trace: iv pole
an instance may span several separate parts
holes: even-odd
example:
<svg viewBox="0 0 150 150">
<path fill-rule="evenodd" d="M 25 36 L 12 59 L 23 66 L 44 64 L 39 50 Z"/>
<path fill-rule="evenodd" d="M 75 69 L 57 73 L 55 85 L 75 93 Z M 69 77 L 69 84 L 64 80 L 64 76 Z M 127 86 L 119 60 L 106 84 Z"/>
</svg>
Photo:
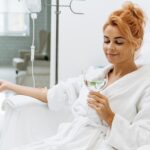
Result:
<svg viewBox="0 0 150 150">
<path fill-rule="evenodd" d="M 59 9 L 59 0 L 57 0 L 56 3 L 56 44 L 55 42 L 56 46 L 56 68 L 55 72 L 56 76 L 55 81 L 56 85 L 58 82 L 58 67 L 59 61 L 58 63 L 59 59 L 59 12 L 60 14 Z"/>
<path fill-rule="evenodd" d="M 55 72 L 55 84 L 59 83 L 58 82 L 58 77 L 59 63 L 59 16 L 61 12 L 60 9 L 60 7 L 66 7 L 70 8 L 71 12 L 74 14 L 79 15 L 83 15 L 84 13 L 74 11 L 72 7 L 73 1 L 75 0 L 71 0 L 69 5 L 59 5 L 59 0 L 56 0 L 56 5 L 51 4 L 47 4 L 47 5 L 56 7 L 56 32 L 55 30 L 56 34 L 56 37 L 55 42 L 56 40 L 55 45 L 56 50 L 55 61 L 56 59 L 55 63 L 56 61 L 55 65 L 55 69 L 56 67 Z M 84 0 L 79 0 L 82 1 L 86 1 Z"/>
</svg>

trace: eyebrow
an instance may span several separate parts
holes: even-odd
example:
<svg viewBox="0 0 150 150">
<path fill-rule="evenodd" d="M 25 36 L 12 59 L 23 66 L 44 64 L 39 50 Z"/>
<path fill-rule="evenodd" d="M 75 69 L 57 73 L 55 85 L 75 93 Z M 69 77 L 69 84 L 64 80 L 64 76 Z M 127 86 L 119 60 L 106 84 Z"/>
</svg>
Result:
<svg viewBox="0 0 150 150">
<path fill-rule="evenodd" d="M 118 37 L 113 38 L 115 39 L 126 39 L 124 37 L 118 36 Z M 104 35 L 105 38 L 110 38 L 108 37 Z"/>
</svg>

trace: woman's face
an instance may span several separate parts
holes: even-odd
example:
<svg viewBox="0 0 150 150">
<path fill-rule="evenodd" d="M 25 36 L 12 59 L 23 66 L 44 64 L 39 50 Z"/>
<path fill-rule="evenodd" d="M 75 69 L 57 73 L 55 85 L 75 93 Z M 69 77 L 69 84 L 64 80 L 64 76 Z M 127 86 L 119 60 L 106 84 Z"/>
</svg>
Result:
<svg viewBox="0 0 150 150">
<path fill-rule="evenodd" d="M 116 26 L 113 26 L 109 25 L 105 28 L 104 33 L 104 40 L 103 47 L 105 55 L 109 62 L 115 65 L 124 63 L 133 62 L 134 60 L 134 52 L 133 45 L 127 40 L 126 39 L 120 32 Z"/>
</svg>

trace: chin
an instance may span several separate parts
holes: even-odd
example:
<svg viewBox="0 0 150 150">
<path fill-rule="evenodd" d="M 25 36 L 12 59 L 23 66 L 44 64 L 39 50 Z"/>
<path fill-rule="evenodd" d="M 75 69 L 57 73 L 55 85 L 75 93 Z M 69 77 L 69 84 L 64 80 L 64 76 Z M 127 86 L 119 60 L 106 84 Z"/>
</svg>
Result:
<svg viewBox="0 0 150 150">
<path fill-rule="evenodd" d="M 115 65 L 119 63 L 117 62 L 112 60 L 108 60 L 109 63 L 113 65 Z"/>
<path fill-rule="evenodd" d="M 111 59 L 107 59 L 109 63 L 114 64 L 117 62 Z"/>
</svg>

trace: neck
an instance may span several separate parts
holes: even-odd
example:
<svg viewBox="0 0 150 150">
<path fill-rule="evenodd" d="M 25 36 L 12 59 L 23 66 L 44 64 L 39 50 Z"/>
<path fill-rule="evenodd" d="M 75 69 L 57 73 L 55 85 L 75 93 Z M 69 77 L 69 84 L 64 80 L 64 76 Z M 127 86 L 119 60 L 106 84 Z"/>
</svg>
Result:
<svg viewBox="0 0 150 150">
<path fill-rule="evenodd" d="M 133 64 L 125 64 L 121 65 L 123 64 L 118 64 L 113 66 L 112 74 L 117 77 L 121 77 L 124 76 L 124 75 L 134 71 L 138 68 L 137 67 L 135 63 L 131 63 Z"/>
</svg>

